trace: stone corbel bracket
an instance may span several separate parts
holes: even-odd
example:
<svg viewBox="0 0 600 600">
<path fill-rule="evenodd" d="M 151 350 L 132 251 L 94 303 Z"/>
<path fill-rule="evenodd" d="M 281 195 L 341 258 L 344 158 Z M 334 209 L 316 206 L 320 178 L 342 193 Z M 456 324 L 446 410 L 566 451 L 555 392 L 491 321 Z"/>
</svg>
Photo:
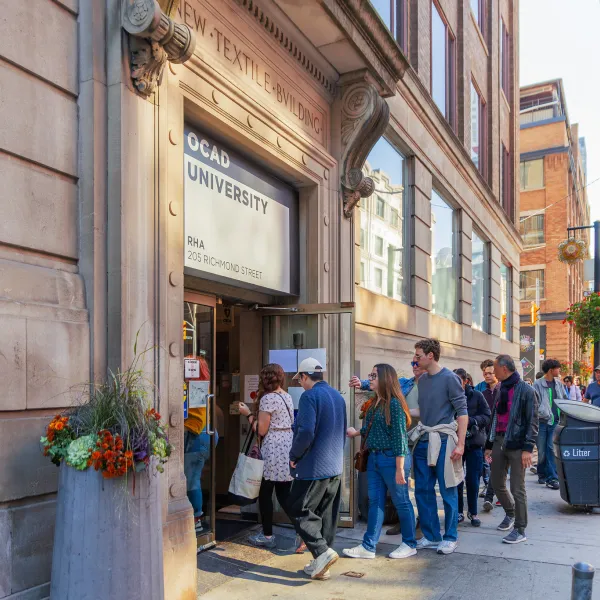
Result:
<svg viewBox="0 0 600 600">
<path fill-rule="evenodd" d="M 374 85 L 367 81 L 360 81 L 348 85 L 342 88 L 342 112 L 341 133 L 342 149 L 341 172 L 341 188 L 343 197 L 344 215 L 348 218 L 352 217 L 353 210 L 361 198 L 368 198 L 376 187 L 371 177 L 365 177 L 362 170 L 366 159 L 375 144 L 385 131 L 389 121 L 389 107 L 385 99 L 381 97 Z"/>
<path fill-rule="evenodd" d="M 171 17 L 164 13 L 156 0 L 123 0 L 122 25 L 130 37 L 129 42 L 131 73 L 133 83 L 139 94 L 146 98 L 150 96 L 161 82 L 164 69 L 168 61 L 175 63 L 184 63 L 193 55 L 196 45 L 195 33 L 187 25 L 174 22 Z"/>
</svg>

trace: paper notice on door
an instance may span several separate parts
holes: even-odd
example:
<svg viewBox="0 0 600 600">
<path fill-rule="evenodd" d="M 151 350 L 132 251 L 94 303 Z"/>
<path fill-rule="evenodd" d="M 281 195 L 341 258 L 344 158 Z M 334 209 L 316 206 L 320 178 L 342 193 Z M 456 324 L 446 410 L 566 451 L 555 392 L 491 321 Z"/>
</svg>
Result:
<svg viewBox="0 0 600 600">
<path fill-rule="evenodd" d="M 325 348 L 315 348 L 311 349 L 298 349 L 298 365 L 304 360 L 308 358 L 312 358 L 317 360 L 322 367 L 325 372 L 327 369 L 327 352 Z"/>
<path fill-rule="evenodd" d="M 189 387 L 188 396 L 189 408 L 202 408 L 207 406 L 207 398 L 209 394 L 210 381 L 197 381 L 193 380 L 189 382 Z"/>
<path fill-rule="evenodd" d="M 198 359 L 184 359 L 184 379 L 194 379 L 200 377 L 200 363 Z"/>
<path fill-rule="evenodd" d="M 259 386 L 259 375 L 246 375 L 244 380 L 244 384 L 245 404 L 254 403 L 256 399 Z"/>
</svg>

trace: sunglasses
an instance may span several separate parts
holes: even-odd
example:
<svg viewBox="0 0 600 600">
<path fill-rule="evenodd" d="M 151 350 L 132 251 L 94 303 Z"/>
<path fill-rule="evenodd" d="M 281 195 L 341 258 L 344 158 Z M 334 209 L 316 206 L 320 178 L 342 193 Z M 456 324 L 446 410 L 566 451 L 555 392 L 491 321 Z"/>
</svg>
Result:
<svg viewBox="0 0 600 600">
<path fill-rule="evenodd" d="M 374 380 L 377 379 L 377 373 L 371 373 L 368 375 L 368 379 L 370 380 Z"/>
<path fill-rule="evenodd" d="M 413 368 L 419 366 L 419 362 L 414 360 L 412 362 L 411 360 L 411 365 Z"/>
</svg>

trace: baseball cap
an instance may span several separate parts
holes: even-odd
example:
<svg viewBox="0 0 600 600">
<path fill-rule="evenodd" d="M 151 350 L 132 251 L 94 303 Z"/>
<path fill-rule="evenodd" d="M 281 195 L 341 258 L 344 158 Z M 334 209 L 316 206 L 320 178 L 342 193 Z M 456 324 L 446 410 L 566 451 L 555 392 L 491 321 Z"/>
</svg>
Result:
<svg viewBox="0 0 600 600">
<path fill-rule="evenodd" d="M 301 373 L 307 373 L 312 374 L 315 372 L 322 372 L 323 369 L 318 360 L 309 357 L 300 362 L 298 373 L 291 380 L 297 380 Z"/>
<path fill-rule="evenodd" d="M 594 371 L 599 371 L 600 369 L 600 365 L 599 365 L 595 367 Z"/>
</svg>

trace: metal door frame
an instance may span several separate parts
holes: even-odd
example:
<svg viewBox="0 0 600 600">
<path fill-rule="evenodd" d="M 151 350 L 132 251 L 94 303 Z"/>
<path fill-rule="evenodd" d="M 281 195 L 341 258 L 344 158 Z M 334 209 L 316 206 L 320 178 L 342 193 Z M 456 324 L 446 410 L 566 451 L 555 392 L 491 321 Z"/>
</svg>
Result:
<svg viewBox="0 0 600 600">
<path fill-rule="evenodd" d="M 350 340 L 350 363 L 351 374 L 354 373 L 355 357 L 355 302 L 341 302 L 339 303 L 305 304 L 277 306 L 255 306 L 254 310 L 260 311 L 262 317 L 292 315 L 351 314 Z M 350 512 L 348 517 L 346 513 L 338 519 L 338 527 L 354 528 L 358 512 L 358 481 L 356 472 L 352 466 L 350 478 Z M 348 426 L 355 426 L 355 393 L 354 388 L 349 388 L 349 403 Z M 348 444 L 353 444 L 353 440 L 348 440 Z"/>
<path fill-rule="evenodd" d="M 196 536 L 198 550 L 203 550 L 216 544 L 215 533 L 216 529 L 216 447 L 214 433 L 216 421 L 215 401 L 216 379 L 216 312 L 217 300 L 215 296 L 184 290 L 184 303 L 188 302 L 212 308 L 212 353 L 211 376 L 211 390 L 207 405 L 207 432 L 211 437 L 210 460 L 211 471 L 209 497 L 210 495 L 209 505 L 211 509 L 210 522 L 210 530 L 207 532 L 203 532 Z"/>
</svg>

